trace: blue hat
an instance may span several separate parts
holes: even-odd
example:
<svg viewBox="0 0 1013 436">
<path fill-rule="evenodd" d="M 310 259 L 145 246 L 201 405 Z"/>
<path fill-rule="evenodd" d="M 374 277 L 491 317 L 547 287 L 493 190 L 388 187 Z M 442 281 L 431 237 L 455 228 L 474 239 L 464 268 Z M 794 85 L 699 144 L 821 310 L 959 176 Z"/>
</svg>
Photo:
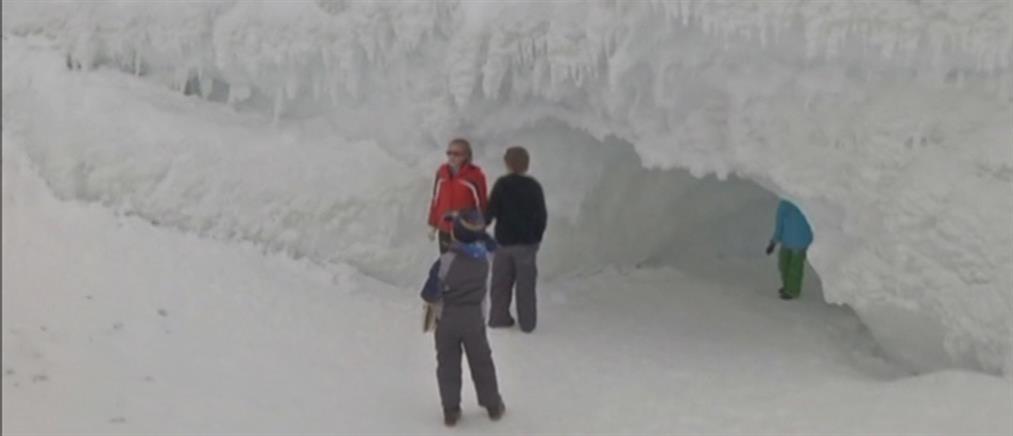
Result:
<svg viewBox="0 0 1013 436">
<path fill-rule="evenodd" d="M 481 214 L 477 211 L 472 209 L 460 212 L 453 220 L 453 238 L 463 243 L 471 243 L 481 239 L 485 233 L 485 223 Z"/>
</svg>

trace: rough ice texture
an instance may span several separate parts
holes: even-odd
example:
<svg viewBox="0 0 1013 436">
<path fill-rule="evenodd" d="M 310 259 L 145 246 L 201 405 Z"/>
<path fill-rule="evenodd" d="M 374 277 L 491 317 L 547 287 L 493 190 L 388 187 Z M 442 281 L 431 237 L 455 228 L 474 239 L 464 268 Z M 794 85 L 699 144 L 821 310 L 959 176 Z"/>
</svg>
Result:
<svg viewBox="0 0 1013 436">
<path fill-rule="evenodd" d="M 631 145 L 646 168 L 687 168 L 694 176 L 734 174 L 796 201 L 808 214 L 818 237 L 809 257 L 822 279 L 827 301 L 852 305 L 895 357 L 924 368 L 959 365 L 1011 374 L 1013 367 L 1010 339 L 1013 316 L 1013 141 L 1010 133 L 1013 43 L 1007 1 L 912 2 L 683 2 L 411 3 L 222 1 L 205 3 L 148 2 L 4 3 L 4 34 L 43 34 L 58 40 L 69 61 L 86 69 L 105 64 L 185 90 L 193 82 L 201 95 L 243 111 L 266 114 L 280 126 L 326 126 L 333 142 L 250 129 L 251 154 L 236 156 L 182 122 L 161 132 L 106 134 L 108 150 L 73 150 L 76 132 L 36 134 L 50 142 L 33 142 L 45 176 L 62 195 L 92 198 L 196 230 L 219 229 L 309 255 L 335 250 L 354 233 L 373 250 L 381 236 L 361 237 L 363 231 L 409 232 L 426 177 L 402 174 L 433 165 L 432 152 L 454 134 L 475 137 L 480 152 L 491 157 L 515 135 L 548 122 L 589 134 L 599 144 Z M 578 221 L 587 217 L 586 187 L 574 186 L 557 202 L 556 216 Z M 158 186 L 197 186 L 209 179 L 230 196 L 217 197 L 197 188 L 191 196 L 158 195 Z M 374 255 L 373 270 L 410 264 L 423 254 L 407 248 L 402 255 Z M 18 67 L 4 54 L 4 127 L 10 119 L 7 96 L 25 83 L 6 78 Z M 354 184 L 334 188 L 332 200 L 301 196 L 322 181 Z M 222 166 L 242 164 L 258 162 L 245 176 L 211 178 Z M 205 145 L 197 156 L 175 155 L 173 140 Z M 117 181 L 120 174 L 137 174 L 128 190 L 100 183 L 102 173 Z M 308 249 L 330 225 L 330 247 Z M 369 173 L 354 169 L 356 156 L 371 155 Z M 351 168 L 342 178 L 328 173 L 328 162 Z M 156 168 L 138 169 L 125 155 L 138 156 Z M 578 143 L 557 145 L 574 157 Z M 253 204 L 264 204 L 264 215 L 248 214 Z M 270 157 L 272 143 L 290 152 Z M 574 159 L 614 158 L 604 152 Z M 591 161 L 572 170 L 606 166 Z M 276 174 L 285 182 L 263 182 Z"/>
</svg>

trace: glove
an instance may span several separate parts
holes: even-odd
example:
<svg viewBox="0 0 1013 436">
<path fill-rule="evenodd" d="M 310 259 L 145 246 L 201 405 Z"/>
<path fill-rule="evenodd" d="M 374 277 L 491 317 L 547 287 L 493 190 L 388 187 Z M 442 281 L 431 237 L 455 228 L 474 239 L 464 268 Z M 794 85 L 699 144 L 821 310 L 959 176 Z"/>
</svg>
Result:
<svg viewBox="0 0 1013 436">
<path fill-rule="evenodd" d="M 770 242 L 766 248 L 766 254 L 769 255 L 773 252 L 776 246 L 776 242 L 774 241 L 770 241 Z"/>
<path fill-rule="evenodd" d="M 436 324 L 441 316 L 442 308 L 442 304 L 438 303 L 427 303 L 424 305 L 423 326 L 423 333 L 435 330 Z"/>
<path fill-rule="evenodd" d="M 436 240 L 435 239 L 437 232 L 437 228 L 433 227 L 430 227 L 427 236 L 430 241 Z"/>
</svg>

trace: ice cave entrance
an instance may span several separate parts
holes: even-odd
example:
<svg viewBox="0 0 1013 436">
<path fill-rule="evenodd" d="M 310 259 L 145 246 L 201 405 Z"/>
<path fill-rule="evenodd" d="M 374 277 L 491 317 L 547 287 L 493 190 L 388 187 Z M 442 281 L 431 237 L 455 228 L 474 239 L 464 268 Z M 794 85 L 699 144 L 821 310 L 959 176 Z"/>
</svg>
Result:
<svg viewBox="0 0 1013 436">
<path fill-rule="evenodd" d="M 671 267 L 708 280 L 768 294 L 775 299 L 780 284 L 776 266 L 776 254 L 768 256 L 763 252 L 773 232 L 778 195 L 751 181 L 731 175 L 723 181 L 712 174 L 699 179 L 683 169 L 650 169 L 644 167 L 630 142 L 611 136 L 600 140 L 585 132 L 558 121 L 548 120 L 517 130 L 491 135 L 488 145 L 477 151 L 491 181 L 503 173 L 501 154 L 506 145 L 523 145 L 532 152 L 531 174 L 542 182 L 551 216 L 540 259 L 543 274 L 548 279 L 575 274 L 590 273 L 606 268 L 648 268 Z M 818 274 L 807 264 L 804 279 L 802 301 L 823 303 L 824 299 Z"/>
</svg>

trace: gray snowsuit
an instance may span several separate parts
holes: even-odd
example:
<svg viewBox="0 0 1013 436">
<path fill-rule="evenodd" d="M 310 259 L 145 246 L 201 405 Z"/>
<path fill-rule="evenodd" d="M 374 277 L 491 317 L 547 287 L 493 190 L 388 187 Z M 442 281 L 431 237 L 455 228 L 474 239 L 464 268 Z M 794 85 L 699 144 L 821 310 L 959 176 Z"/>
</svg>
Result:
<svg viewBox="0 0 1013 436">
<path fill-rule="evenodd" d="M 485 246 L 482 242 L 466 244 L 455 241 L 431 268 L 429 277 L 422 291 L 422 298 L 430 303 L 442 305 L 435 331 L 435 344 L 437 355 L 437 376 L 443 409 L 453 410 L 460 407 L 462 345 L 467 357 L 479 404 L 484 407 L 494 407 L 501 404 L 491 349 L 487 340 L 484 317 L 481 305 L 486 293 L 486 280 L 490 269 Z"/>
</svg>

